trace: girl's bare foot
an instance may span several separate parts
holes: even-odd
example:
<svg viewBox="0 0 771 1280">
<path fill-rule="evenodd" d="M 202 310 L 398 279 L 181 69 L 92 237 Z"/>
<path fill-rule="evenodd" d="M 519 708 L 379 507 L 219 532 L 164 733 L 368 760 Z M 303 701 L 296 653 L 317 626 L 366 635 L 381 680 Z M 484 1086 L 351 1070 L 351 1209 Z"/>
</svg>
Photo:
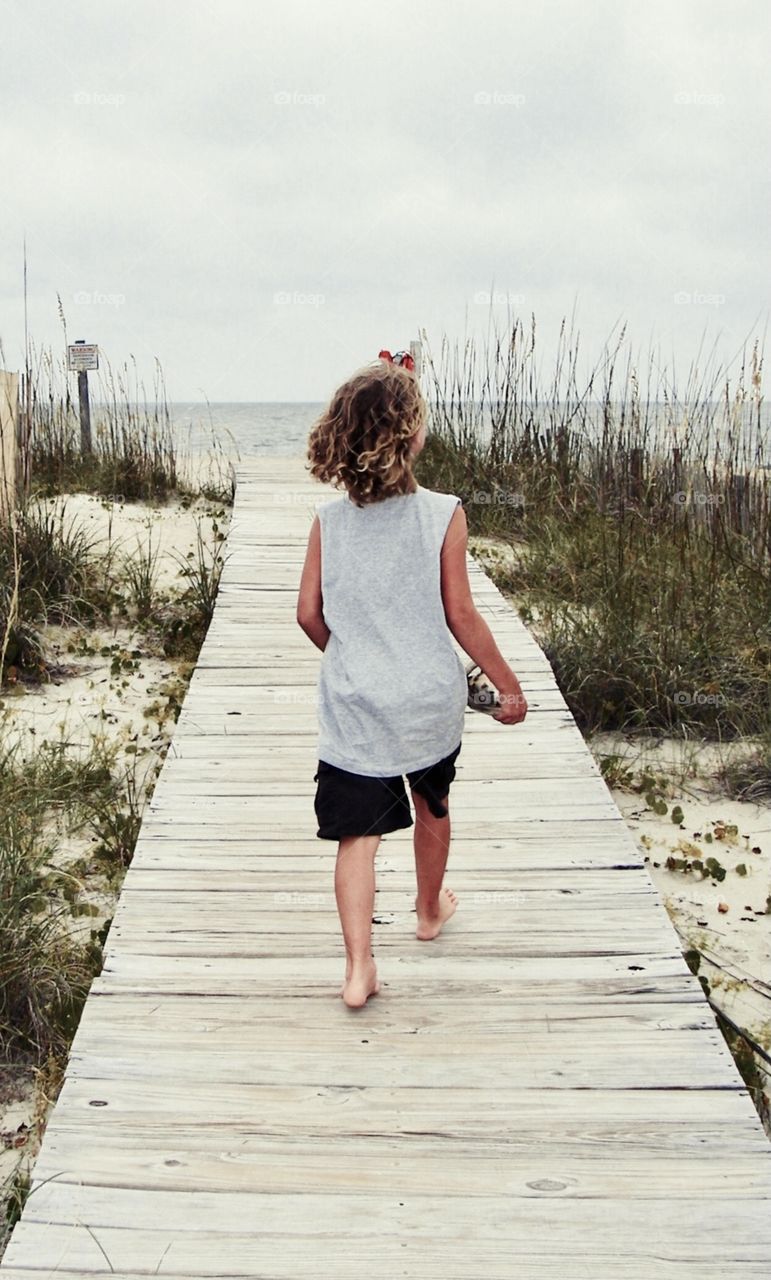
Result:
<svg viewBox="0 0 771 1280">
<path fill-rule="evenodd" d="M 341 993 L 343 1000 L 349 1008 L 358 1008 L 364 1006 L 370 995 L 377 994 L 380 989 L 374 958 L 360 965 L 354 964 L 350 969 L 346 968 L 346 978 Z"/>
<path fill-rule="evenodd" d="M 416 898 L 416 909 L 418 916 L 416 936 L 419 940 L 432 940 L 439 934 L 443 925 L 454 913 L 458 904 L 458 900 L 455 894 L 449 888 L 443 888 L 438 896 L 437 909 L 434 914 L 427 914 L 421 911 Z"/>
</svg>

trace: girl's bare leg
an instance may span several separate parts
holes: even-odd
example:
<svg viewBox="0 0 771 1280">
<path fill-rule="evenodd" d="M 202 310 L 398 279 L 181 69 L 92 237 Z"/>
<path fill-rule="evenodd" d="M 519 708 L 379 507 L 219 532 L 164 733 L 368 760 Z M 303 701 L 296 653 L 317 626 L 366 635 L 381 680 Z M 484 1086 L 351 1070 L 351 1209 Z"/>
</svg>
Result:
<svg viewBox="0 0 771 1280">
<path fill-rule="evenodd" d="M 372 953 L 372 922 L 375 892 L 375 856 L 381 836 L 346 837 L 339 842 L 334 881 L 336 898 L 346 950 L 346 973 L 341 995 L 350 1008 L 362 1007 L 370 995 L 377 993 L 379 989 L 375 962 Z"/>
<path fill-rule="evenodd" d="M 416 910 L 417 916 L 416 936 L 420 940 L 431 940 L 439 934 L 444 923 L 456 910 L 458 899 L 452 891 L 442 887 L 449 850 L 451 831 L 450 817 L 438 818 L 433 815 L 425 798 L 411 790 L 415 813 L 414 847 L 417 884 Z M 446 806 L 449 798 L 445 796 L 442 801 Z"/>
</svg>

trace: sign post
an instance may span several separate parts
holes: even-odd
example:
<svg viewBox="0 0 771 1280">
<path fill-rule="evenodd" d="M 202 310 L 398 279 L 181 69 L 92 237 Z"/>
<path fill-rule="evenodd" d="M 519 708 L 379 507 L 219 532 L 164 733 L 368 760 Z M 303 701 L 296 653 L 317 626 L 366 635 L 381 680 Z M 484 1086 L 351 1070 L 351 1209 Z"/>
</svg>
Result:
<svg viewBox="0 0 771 1280">
<path fill-rule="evenodd" d="M 81 339 L 68 346 L 68 370 L 78 372 L 78 384 L 81 434 L 81 454 L 87 454 L 92 452 L 88 375 L 88 371 L 98 369 L 98 344 L 87 344 Z"/>
</svg>

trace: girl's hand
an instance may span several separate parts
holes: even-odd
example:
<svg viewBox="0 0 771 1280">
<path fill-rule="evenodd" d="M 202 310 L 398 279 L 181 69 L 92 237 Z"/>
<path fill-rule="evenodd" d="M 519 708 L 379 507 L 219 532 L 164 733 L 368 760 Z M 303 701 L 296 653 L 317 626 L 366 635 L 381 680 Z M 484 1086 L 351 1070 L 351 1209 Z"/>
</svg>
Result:
<svg viewBox="0 0 771 1280">
<path fill-rule="evenodd" d="M 503 724 L 516 724 L 524 721 L 527 713 L 528 704 L 520 687 L 506 693 L 499 691 L 500 710 L 492 714 L 492 718 Z"/>
</svg>

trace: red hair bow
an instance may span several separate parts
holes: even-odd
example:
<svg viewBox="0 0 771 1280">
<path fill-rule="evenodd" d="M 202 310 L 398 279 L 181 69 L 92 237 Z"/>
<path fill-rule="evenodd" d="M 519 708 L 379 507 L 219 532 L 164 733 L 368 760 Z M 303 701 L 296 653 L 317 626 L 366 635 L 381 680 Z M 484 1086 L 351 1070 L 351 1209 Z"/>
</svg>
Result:
<svg viewBox="0 0 771 1280">
<path fill-rule="evenodd" d="M 382 349 L 379 353 L 379 358 L 383 359 L 414 371 L 415 367 L 415 362 L 410 352 L 401 350 L 392 355 L 390 351 L 386 349 Z"/>
</svg>

